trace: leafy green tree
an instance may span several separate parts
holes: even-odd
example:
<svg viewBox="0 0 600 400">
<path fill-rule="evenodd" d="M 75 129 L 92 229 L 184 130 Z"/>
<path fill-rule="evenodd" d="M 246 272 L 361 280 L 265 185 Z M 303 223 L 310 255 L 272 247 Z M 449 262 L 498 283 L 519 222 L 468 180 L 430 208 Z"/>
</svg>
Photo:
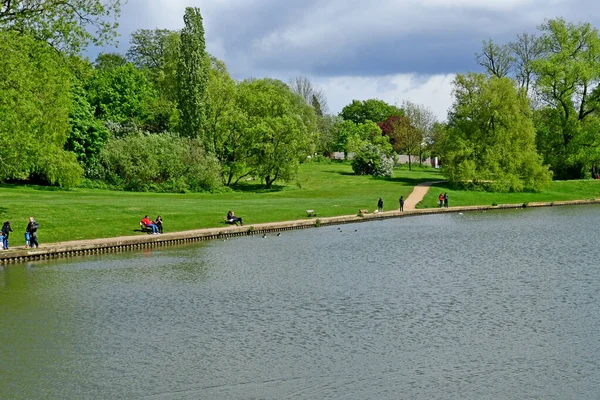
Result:
<svg viewBox="0 0 600 400">
<path fill-rule="evenodd" d="M 88 85 L 88 95 L 89 101 L 94 110 L 94 116 L 104 121 L 111 121 L 115 123 L 124 124 L 131 122 L 142 124 L 146 122 L 149 116 L 149 108 L 156 98 L 156 94 L 144 73 L 136 68 L 131 62 L 121 66 L 97 71 L 94 77 Z"/>
<path fill-rule="evenodd" d="M 596 114 L 600 103 L 600 40 L 597 29 L 587 23 L 579 24 L 571 24 L 562 19 L 548 20 L 540 28 L 542 33 L 541 40 L 542 55 L 531 63 L 537 77 L 535 87 L 542 102 L 554 111 L 541 113 L 539 117 L 548 116 L 548 120 L 538 119 L 538 129 L 543 132 L 538 143 L 546 162 L 550 162 L 557 178 L 580 178 L 587 174 L 597 166 L 592 158 L 586 159 L 585 154 L 591 153 L 587 150 L 595 145 L 596 141 L 583 140 L 582 134 L 590 124 L 586 123 L 587 119 Z"/>
<path fill-rule="evenodd" d="M 109 132 L 102 122 L 94 118 L 93 108 L 88 101 L 85 90 L 79 82 L 75 81 L 72 86 L 72 103 L 69 113 L 69 131 L 65 145 L 65 149 L 74 153 L 78 161 L 85 171 L 86 176 L 91 177 L 95 177 L 97 170 L 98 157 L 104 145 L 109 137 Z"/>
<path fill-rule="evenodd" d="M 389 104 L 381 100 L 375 99 L 371 99 L 363 101 L 353 100 L 351 104 L 345 106 L 339 114 L 344 120 L 351 121 L 357 124 L 365 123 L 367 121 L 378 123 L 385 121 L 389 116 L 399 116 L 403 115 L 403 111 L 397 107 Z"/>
<path fill-rule="evenodd" d="M 209 77 L 210 61 L 205 49 L 205 41 L 202 17 L 198 8 L 187 7 L 184 16 L 184 27 L 181 33 L 181 38 L 177 73 L 178 93 L 178 107 L 181 113 L 181 134 L 188 137 L 202 137 L 203 130 L 206 119 L 205 93 Z M 202 139 L 206 142 L 206 138 Z"/>
<path fill-rule="evenodd" d="M 240 84 L 237 98 L 238 108 L 243 111 L 245 120 L 243 134 L 249 153 L 248 163 L 254 174 L 264 181 L 267 188 L 271 187 L 276 180 L 288 181 L 296 176 L 300 160 L 304 160 L 312 151 L 311 144 L 315 142 L 313 136 L 316 131 L 316 123 L 314 109 L 301 98 L 292 92 L 286 84 L 281 81 L 270 79 L 244 81 Z"/>
<path fill-rule="evenodd" d="M 393 150 L 388 138 L 382 135 L 382 131 L 377 124 L 369 120 L 363 123 L 358 124 L 348 120 L 338 120 L 333 128 L 336 140 L 334 146 L 335 151 L 343 151 L 346 157 L 351 153 L 358 151 L 359 148 L 364 147 L 368 142 L 377 146 L 386 154 L 388 154 Z"/>
<path fill-rule="evenodd" d="M 59 49 L 71 54 L 76 54 L 90 43 L 101 45 L 112 42 L 116 38 L 117 18 L 120 14 L 121 0 L 3 0 L 0 4 L 0 28 L 5 28 L 20 32 L 27 32 L 37 39 L 49 43 Z"/>
<path fill-rule="evenodd" d="M 83 172 L 73 153 L 63 150 L 67 135 L 70 104 L 69 75 L 62 57 L 46 43 L 38 41 L 29 36 L 10 31 L 0 31 L 0 180 L 15 179 L 26 179 L 31 176 L 38 176 L 53 184 L 64 186 L 77 186 Z"/>
<path fill-rule="evenodd" d="M 211 60 L 211 65 L 206 93 L 206 104 L 207 118 L 205 126 L 205 134 L 207 138 L 208 151 L 214 154 L 224 163 L 230 156 L 227 148 L 229 140 L 229 132 L 226 132 L 231 128 L 225 122 L 226 118 L 232 113 L 235 106 L 236 94 L 236 85 L 234 80 L 230 76 L 227 70 L 225 63 L 213 57 Z"/>
<path fill-rule="evenodd" d="M 121 67 L 127 64 L 126 58 L 122 55 L 118 53 L 100 53 L 97 57 L 94 63 L 94 67 L 98 70 L 109 70 L 114 69 L 118 67 Z"/>
<path fill-rule="evenodd" d="M 550 181 L 551 177 L 547 167 L 543 166 L 535 147 L 535 134 L 531 112 L 527 98 L 518 92 L 512 81 L 508 78 L 486 77 L 483 74 L 458 75 L 454 82 L 455 99 L 449 115 L 448 128 L 444 141 L 444 172 L 452 184 L 459 184 L 469 182 L 499 191 L 539 190 Z"/>
</svg>

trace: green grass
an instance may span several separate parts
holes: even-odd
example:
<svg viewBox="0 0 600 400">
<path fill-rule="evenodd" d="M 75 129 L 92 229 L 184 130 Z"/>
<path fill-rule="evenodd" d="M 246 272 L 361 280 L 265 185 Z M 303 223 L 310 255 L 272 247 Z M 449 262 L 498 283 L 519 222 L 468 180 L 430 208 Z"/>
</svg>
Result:
<svg viewBox="0 0 600 400">
<path fill-rule="evenodd" d="M 391 179 L 378 179 L 366 176 L 353 176 L 349 164 L 302 164 L 297 182 L 267 190 L 252 181 L 238 190 L 220 194 L 169 194 L 122 192 L 88 189 L 58 190 L 54 188 L 37 186 L 5 185 L 0 187 L 0 212 L 2 221 L 10 220 L 14 230 L 11 239 L 11 246 L 24 244 L 23 234 L 29 216 L 34 216 L 40 224 L 39 239 L 41 243 L 130 235 L 139 227 L 139 221 L 146 213 L 153 220 L 159 213 L 163 218 L 166 232 L 212 227 L 224 226 L 223 217 L 231 208 L 244 219 L 245 225 L 268 222 L 307 218 L 304 210 L 311 209 L 317 211 L 319 217 L 352 214 L 357 214 L 359 209 L 375 210 L 378 197 L 383 197 L 386 209 L 397 209 L 400 195 L 408 196 L 416 183 L 443 179 L 438 171 L 431 169 L 397 170 Z"/>
<path fill-rule="evenodd" d="M 575 200 L 586 200 L 600 198 L 600 180 L 575 180 L 573 181 L 555 181 L 550 184 L 549 188 L 542 192 L 506 193 L 501 193 L 476 191 L 453 190 L 446 184 L 441 184 L 432 186 L 422 202 L 418 204 L 417 208 L 430 208 L 437 207 L 438 197 L 441 192 L 447 192 L 449 199 L 449 206 L 491 205 L 496 204 L 519 204 L 533 202 L 545 202 Z"/>
</svg>

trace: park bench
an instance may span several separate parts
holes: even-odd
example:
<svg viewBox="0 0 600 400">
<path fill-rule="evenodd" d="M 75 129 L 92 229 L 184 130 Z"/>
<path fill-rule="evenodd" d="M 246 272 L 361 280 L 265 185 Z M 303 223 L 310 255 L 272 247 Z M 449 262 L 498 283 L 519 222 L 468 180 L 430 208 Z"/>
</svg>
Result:
<svg viewBox="0 0 600 400">
<path fill-rule="evenodd" d="M 141 232 L 146 233 L 152 233 L 152 228 L 146 226 L 141 222 L 139 223 Z"/>
<path fill-rule="evenodd" d="M 305 210 L 306 212 L 307 217 L 316 217 L 318 213 L 313 210 Z"/>
</svg>

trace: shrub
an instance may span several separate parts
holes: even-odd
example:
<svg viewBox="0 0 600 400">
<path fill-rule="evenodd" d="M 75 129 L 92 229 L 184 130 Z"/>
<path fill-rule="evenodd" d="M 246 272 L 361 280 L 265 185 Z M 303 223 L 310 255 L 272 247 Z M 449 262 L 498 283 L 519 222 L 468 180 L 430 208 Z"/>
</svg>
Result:
<svg viewBox="0 0 600 400">
<path fill-rule="evenodd" d="M 206 154 L 200 141 L 196 139 L 183 138 L 169 133 L 161 134 L 134 134 L 121 138 L 112 139 L 105 146 L 100 155 L 100 166 L 99 177 L 109 185 L 127 190 L 142 191 L 174 192 L 197 191 L 211 191 L 218 190 L 221 185 L 219 162 L 213 156 Z"/>
<path fill-rule="evenodd" d="M 392 158 L 387 157 L 380 147 L 371 143 L 367 143 L 359 149 L 351 163 L 354 173 L 358 175 L 366 175 L 392 177 L 394 162 Z"/>
</svg>

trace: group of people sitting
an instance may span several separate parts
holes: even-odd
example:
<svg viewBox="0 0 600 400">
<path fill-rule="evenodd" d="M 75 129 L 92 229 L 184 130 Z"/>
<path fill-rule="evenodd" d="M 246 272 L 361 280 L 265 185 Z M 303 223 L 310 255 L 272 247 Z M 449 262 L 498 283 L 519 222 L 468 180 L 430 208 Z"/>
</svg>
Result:
<svg viewBox="0 0 600 400">
<path fill-rule="evenodd" d="M 151 231 L 152 234 L 163 234 L 163 221 L 160 215 L 153 221 L 149 219 L 148 214 L 140 221 L 140 225 L 144 228 Z M 225 222 L 232 224 L 244 226 L 242 218 L 236 216 L 233 210 L 229 210 L 225 218 Z"/>
<path fill-rule="evenodd" d="M 163 232 L 163 222 L 161 216 L 157 216 L 155 221 L 150 220 L 147 215 L 140 221 L 140 225 L 141 224 L 148 229 L 150 229 L 152 234 L 162 234 Z"/>
</svg>

